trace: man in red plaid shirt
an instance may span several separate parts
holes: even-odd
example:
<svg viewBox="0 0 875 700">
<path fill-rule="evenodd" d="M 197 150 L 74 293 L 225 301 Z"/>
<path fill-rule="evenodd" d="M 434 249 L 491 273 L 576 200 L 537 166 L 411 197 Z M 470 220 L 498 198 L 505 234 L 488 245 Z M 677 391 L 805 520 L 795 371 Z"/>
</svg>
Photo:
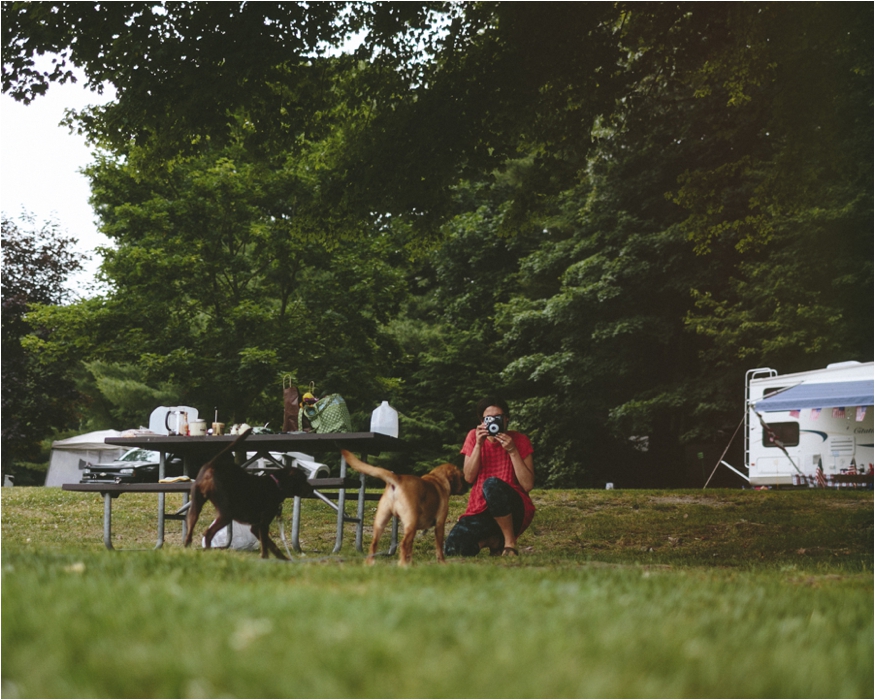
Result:
<svg viewBox="0 0 875 700">
<path fill-rule="evenodd" d="M 493 555 L 518 556 L 517 538 L 531 524 L 535 509 L 528 492 L 534 487 L 533 449 L 529 438 L 521 433 L 507 430 L 509 412 L 506 402 L 496 397 L 485 397 L 477 406 L 478 426 L 469 432 L 461 451 L 465 455 L 464 476 L 472 485 L 467 508 L 445 541 L 445 553 L 449 556 L 474 556 L 484 547 L 488 547 Z M 487 428 L 487 422 L 497 423 L 491 430 Z"/>
</svg>

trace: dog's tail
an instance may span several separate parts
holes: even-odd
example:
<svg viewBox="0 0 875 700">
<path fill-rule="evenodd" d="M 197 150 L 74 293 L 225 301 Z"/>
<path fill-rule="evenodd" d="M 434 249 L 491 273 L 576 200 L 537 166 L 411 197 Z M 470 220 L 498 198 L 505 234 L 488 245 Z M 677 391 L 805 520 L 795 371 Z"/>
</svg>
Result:
<svg viewBox="0 0 875 700">
<path fill-rule="evenodd" d="M 386 469 L 368 464 L 355 457 L 352 453 L 346 450 L 341 450 L 342 454 L 348 465 L 357 471 L 361 472 L 380 479 L 386 483 L 397 487 L 397 475 Z"/>
<path fill-rule="evenodd" d="M 228 445 L 220 452 L 213 457 L 208 464 L 213 463 L 218 463 L 221 457 L 227 453 L 235 450 L 238 444 L 245 440 L 249 436 L 252 431 L 251 427 L 245 430 L 234 442 Z"/>
</svg>

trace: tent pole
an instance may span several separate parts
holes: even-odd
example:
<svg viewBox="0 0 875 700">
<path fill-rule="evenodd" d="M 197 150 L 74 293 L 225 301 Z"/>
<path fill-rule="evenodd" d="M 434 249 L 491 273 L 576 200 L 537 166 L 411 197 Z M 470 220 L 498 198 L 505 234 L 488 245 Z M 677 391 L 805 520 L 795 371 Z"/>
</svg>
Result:
<svg viewBox="0 0 875 700">
<path fill-rule="evenodd" d="M 746 412 L 737 427 L 720 457 L 711 474 L 702 489 L 705 490 L 719 467 L 728 451 L 739 430 L 745 422 Z"/>
</svg>

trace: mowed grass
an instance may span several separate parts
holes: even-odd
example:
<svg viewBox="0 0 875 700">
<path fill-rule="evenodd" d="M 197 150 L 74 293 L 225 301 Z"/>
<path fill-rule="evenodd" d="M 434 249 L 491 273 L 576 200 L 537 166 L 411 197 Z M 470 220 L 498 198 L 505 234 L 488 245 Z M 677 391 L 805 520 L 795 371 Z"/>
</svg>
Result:
<svg viewBox="0 0 875 700">
<path fill-rule="evenodd" d="M 166 548 L 158 551 L 107 552 L 102 545 L 102 500 L 97 496 L 40 488 L 2 489 L 2 697 L 873 697 L 873 492 L 799 491 L 535 491 L 538 510 L 533 527 L 520 539 L 520 559 L 480 557 L 439 566 L 434 562 L 432 533 L 417 537 L 414 566 L 403 571 L 388 557 L 369 568 L 354 547 L 354 528 L 348 524 L 342 553 L 332 556 L 336 518 L 323 503 L 305 501 L 301 540 L 307 554 L 291 562 L 261 561 L 256 552 L 182 550 L 179 523 L 169 523 Z M 117 547 L 152 547 L 155 539 L 156 497 L 127 494 L 114 503 L 114 540 Z M 465 501 L 454 498 L 452 521 Z M 206 511 L 197 529 L 203 530 L 213 513 Z M 168 511 L 178 507 L 177 497 L 168 497 Z"/>
</svg>

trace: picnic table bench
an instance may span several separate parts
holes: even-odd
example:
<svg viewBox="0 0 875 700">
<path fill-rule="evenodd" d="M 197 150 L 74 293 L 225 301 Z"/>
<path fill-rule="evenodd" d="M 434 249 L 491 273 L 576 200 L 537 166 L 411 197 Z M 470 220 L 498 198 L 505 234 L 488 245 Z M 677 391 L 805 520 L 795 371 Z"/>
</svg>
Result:
<svg viewBox="0 0 875 700">
<path fill-rule="evenodd" d="M 305 446 L 314 453 L 339 452 L 341 448 L 362 452 L 362 458 L 366 460 L 369 448 L 377 452 L 403 449 L 404 443 L 396 438 L 376 433 L 294 433 L 290 434 L 250 436 L 240 447 L 248 453 L 254 452 L 255 456 L 245 461 L 243 468 L 261 457 L 280 467 L 284 466 L 270 452 L 286 453 Z M 183 538 L 186 534 L 184 520 L 192 481 L 170 483 L 142 483 L 126 484 L 104 483 L 78 483 L 61 485 L 67 491 L 99 493 L 104 497 L 104 543 L 107 549 L 115 549 L 112 543 L 112 501 L 124 493 L 156 493 L 158 497 L 157 539 L 155 549 L 163 548 L 166 520 L 183 520 Z M 365 501 L 379 500 L 381 494 L 365 492 L 365 475 L 361 474 L 358 482 L 346 477 L 346 461 L 341 457 L 341 478 L 316 478 L 308 480 L 315 490 L 315 495 L 305 497 L 321 500 L 337 511 L 337 526 L 334 553 L 339 552 L 342 545 L 344 523 L 354 523 L 356 527 L 356 550 L 362 552 Z M 238 436 L 185 437 L 181 436 L 143 435 L 135 437 L 106 438 L 106 443 L 128 447 L 138 447 L 158 451 L 161 456 L 159 464 L 159 480 L 164 477 L 165 456 L 170 453 L 179 454 L 183 457 L 185 473 L 193 478 L 195 470 L 229 444 Z M 301 553 L 300 540 L 301 497 L 295 497 L 292 519 L 291 546 L 296 552 Z M 165 513 L 165 496 L 169 493 L 184 493 L 184 506 L 174 513 Z M 357 489 L 357 511 L 355 517 L 346 515 L 345 503 L 347 491 Z M 391 555 L 397 546 L 397 520 L 393 520 Z M 333 489 L 326 493 L 323 489 Z"/>
</svg>

